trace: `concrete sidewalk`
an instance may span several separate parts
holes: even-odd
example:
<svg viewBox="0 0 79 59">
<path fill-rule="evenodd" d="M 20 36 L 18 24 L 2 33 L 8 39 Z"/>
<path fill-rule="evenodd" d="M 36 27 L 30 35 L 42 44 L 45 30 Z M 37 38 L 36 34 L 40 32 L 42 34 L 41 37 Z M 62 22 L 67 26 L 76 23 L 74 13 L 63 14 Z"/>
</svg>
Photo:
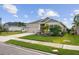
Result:
<svg viewBox="0 0 79 59">
<path fill-rule="evenodd" d="M 67 49 L 72 50 L 78 50 L 79 52 L 79 46 L 71 45 L 61 44 L 48 42 L 37 41 L 33 40 L 23 39 L 17 38 L 12 39 L 15 40 L 26 42 L 37 44 L 39 44 L 52 47 L 59 48 Z"/>
</svg>

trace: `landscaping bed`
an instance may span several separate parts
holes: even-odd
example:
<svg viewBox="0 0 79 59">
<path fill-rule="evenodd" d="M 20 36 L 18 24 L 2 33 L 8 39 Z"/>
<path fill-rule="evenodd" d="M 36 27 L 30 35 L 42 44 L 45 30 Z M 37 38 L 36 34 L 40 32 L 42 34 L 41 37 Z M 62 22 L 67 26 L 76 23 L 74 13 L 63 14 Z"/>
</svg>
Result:
<svg viewBox="0 0 79 59">
<path fill-rule="evenodd" d="M 63 37 L 59 36 L 48 36 L 36 35 L 32 35 L 21 37 L 19 38 L 25 39 L 34 40 L 47 42 L 57 43 L 64 44 L 75 45 L 79 45 L 79 36 L 77 35 L 65 34 Z"/>
<path fill-rule="evenodd" d="M 30 43 L 20 41 L 14 40 L 10 40 L 4 43 L 12 44 L 23 47 L 28 48 L 29 48 L 42 51 L 50 53 L 52 53 L 60 55 L 79 55 L 79 51 L 71 50 L 63 49 L 59 48 L 55 48 L 43 45 Z M 52 50 L 57 50 L 57 52 L 56 52 Z"/>
</svg>

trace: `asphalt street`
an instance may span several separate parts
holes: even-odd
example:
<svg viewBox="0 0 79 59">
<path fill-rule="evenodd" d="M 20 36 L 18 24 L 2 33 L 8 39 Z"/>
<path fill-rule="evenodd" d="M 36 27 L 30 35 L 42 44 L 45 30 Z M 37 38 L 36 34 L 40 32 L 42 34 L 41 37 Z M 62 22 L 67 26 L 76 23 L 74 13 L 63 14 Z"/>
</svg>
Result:
<svg viewBox="0 0 79 59">
<path fill-rule="evenodd" d="M 11 45 L 0 42 L 0 55 L 49 55 L 47 53 L 43 52 L 30 49 L 26 48 L 18 47 L 20 46 Z"/>
</svg>

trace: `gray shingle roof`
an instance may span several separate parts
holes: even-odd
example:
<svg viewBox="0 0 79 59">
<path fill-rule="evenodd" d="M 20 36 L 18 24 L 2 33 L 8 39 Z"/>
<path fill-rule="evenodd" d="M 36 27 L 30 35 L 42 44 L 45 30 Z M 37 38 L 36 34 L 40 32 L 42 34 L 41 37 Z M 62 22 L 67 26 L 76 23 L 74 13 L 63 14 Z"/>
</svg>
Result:
<svg viewBox="0 0 79 59">
<path fill-rule="evenodd" d="M 47 21 L 50 22 L 58 22 L 56 20 L 52 19 L 49 18 L 49 17 L 45 17 L 47 18 L 41 19 L 30 23 L 28 24 L 38 23 Z"/>
<path fill-rule="evenodd" d="M 62 22 L 52 19 L 48 17 L 45 17 L 47 18 L 41 19 L 27 24 L 30 24 L 39 23 L 47 21 L 48 22 L 57 22 L 64 26 L 66 28 L 67 28 Z"/>
</svg>

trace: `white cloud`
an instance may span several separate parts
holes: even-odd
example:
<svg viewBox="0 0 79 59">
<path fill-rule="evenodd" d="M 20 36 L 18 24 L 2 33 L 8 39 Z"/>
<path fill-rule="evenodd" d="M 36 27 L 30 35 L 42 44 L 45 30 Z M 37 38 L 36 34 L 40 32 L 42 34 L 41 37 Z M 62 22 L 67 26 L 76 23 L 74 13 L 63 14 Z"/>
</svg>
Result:
<svg viewBox="0 0 79 59">
<path fill-rule="evenodd" d="M 67 18 L 62 19 L 65 21 L 67 21 Z"/>
<path fill-rule="evenodd" d="M 75 19 L 71 18 L 70 17 L 70 21 L 73 21 Z"/>
<path fill-rule="evenodd" d="M 69 22 L 65 21 L 62 23 L 68 27 L 67 25 L 69 24 L 67 23 Z"/>
<path fill-rule="evenodd" d="M 18 18 L 18 16 L 16 15 L 12 15 L 14 16 Z"/>
<path fill-rule="evenodd" d="M 54 16 L 59 17 L 59 14 L 55 11 L 48 9 L 38 9 L 38 15 L 42 17 L 49 17 Z"/>
<path fill-rule="evenodd" d="M 28 18 L 28 15 L 24 15 L 25 18 Z"/>
<path fill-rule="evenodd" d="M 62 22 L 66 25 L 68 24 L 67 18 L 63 18 Z"/>
<path fill-rule="evenodd" d="M 74 15 L 74 13 L 72 13 L 69 15 L 73 17 Z"/>
<path fill-rule="evenodd" d="M 43 16 L 45 14 L 45 10 L 43 9 L 39 9 L 38 11 L 38 15 L 41 16 Z"/>
<path fill-rule="evenodd" d="M 59 14 L 57 12 L 50 10 L 48 11 L 47 12 L 47 16 L 55 16 L 59 17 Z"/>
<path fill-rule="evenodd" d="M 79 9 L 75 9 L 77 10 L 72 10 L 74 11 L 70 14 L 73 18 L 75 16 L 73 15 L 79 14 Z"/>
<path fill-rule="evenodd" d="M 63 20 L 61 21 L 64 25 L 68 26 L 66 27 L 70 29 L 72 27 L 72 23 L 73 19 L 72 18 L 68 19 L 67 18 L 63 18 Z M 71 21 L 71 22 L 70 23 L 70 21 Z"/>
<path fill-rule="evenodd" d="M 73 10 L 74 14 L 79 14 L 79 10 L 74 10 L 74 12 Z"/>
<path fill-rule="evenodd" d="M 4 4 L 3 7 L 6 11 L 12 14 L 16 17 L 17 17 L 17 12 L 18 10 L 15 5 L 8 4 Z"/>
</svg>

